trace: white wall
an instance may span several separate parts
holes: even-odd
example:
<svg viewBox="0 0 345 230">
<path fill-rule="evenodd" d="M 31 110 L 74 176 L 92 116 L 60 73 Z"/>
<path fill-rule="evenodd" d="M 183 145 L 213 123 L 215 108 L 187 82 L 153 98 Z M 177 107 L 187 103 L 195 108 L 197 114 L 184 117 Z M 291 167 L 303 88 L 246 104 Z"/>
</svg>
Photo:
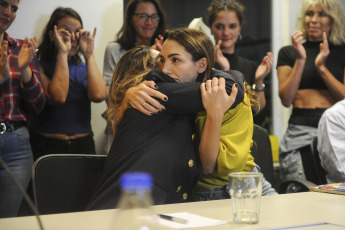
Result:
<svg viewBox="0 0 345 230">
<path fill-rule="evenodd" d="M 287 108 L 282 106 L 281 101 L 278 94 L 278 79 L 276 69 L 278 54 L 281 47 L 291 44 L 290 34 L 295 30 L 297 18 L 301 7 L 302 0 L 272 0 L 272 50 L 274 58 L 274 62 L 272 76 L 272 102 L 273 110 L 272 108 L 273 126 L 273 134 L 278 136 L 279 140 L 281 140 L 286 130 L 291 112 L 291 107 Z"/>
<path fill-rule="evenodd" d="M 103 57 L 106 44 L 115 38 L 115 35 L 121 27 L 123 20 L 123 0 L 38 0 L 20 0 L 19 9 L 17 13 L 17 17 L 11 26 L 8 30 L 9 35 L 15 38 L 23 38 L 26 36 L 30 37 L 35 36 L 39 38 L 51 14 L 55 8 L 60 6 L 65 7 L 70 7 L 76 10 L 81 16 L 85 29 L 93 30 L 94 27 L 97 27 L 97 32 L 95 46 L 95 54 L 97 62 L 101 71 L 103 70 Z M 101 118 L 101 114 L 106 108 L 105 102 L 100 103 L 92 103 L 92 127 L 95 135 L 96 149 L 97 153 L 102 153 L 104 137 L 105 120 Z"/>
</svg>

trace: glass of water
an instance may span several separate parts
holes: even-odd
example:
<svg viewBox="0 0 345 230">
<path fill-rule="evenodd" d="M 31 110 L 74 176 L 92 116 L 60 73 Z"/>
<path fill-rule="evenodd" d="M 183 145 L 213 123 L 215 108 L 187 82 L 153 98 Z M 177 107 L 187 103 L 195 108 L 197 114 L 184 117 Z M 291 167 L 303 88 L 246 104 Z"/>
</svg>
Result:
<svg viewBox="0 0 345 230">
<path fill-rule="evenodd" d="M 240 172 L 236 173 L 230 173 L 229 176 L 230 193 L 232 201 L 233 219 L 234 224 L 255 224 L 259 222 L 260 208 L 260 200 L 262 192 L 262 180 L 263 176 L 262 173 L 244 172 Z"/>
</svg>

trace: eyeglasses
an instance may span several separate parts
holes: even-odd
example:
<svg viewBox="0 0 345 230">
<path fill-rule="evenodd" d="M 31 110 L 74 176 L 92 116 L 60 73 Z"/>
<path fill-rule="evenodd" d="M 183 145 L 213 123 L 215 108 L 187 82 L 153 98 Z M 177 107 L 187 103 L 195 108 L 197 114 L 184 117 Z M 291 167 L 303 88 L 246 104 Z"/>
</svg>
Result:
<svg viewBox="0 0 345 230">
<path fill-rule="evenodd" d="M 149 15 L 145 13 L 136 13 L 134 14 L 138 19 L 138 20 L 142 22 L 146 22 L 150 17 L 151 19 L 151 21 L 156 23 L 159 22 L 160 18 L 158 14 L 155 14 Z"/>
</svg>

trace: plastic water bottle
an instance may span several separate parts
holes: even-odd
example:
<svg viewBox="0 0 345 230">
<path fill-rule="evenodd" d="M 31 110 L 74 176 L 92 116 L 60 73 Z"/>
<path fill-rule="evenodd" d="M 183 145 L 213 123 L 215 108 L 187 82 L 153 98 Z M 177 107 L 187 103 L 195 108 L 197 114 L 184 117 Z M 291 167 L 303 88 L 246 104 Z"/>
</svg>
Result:
<svg viewBox="0 0 345 230">
<path fill-rule="evenodd" d="M 118 203 L 116 214 L 115 218 L 112 220 L 110 228 L 112 230 L 153 230 L 164 229 L 164 227 L 158 224 L 157 216 L 153 212 L 151 208 L 152 202 L 151 192 L 152 184 L 152 178 L 150 174 L 144 173 L 134 172 L 132 173 L 127 173 L 122 176 L 120 182 L 122 190 L 122 194 Z"/>
</svg>

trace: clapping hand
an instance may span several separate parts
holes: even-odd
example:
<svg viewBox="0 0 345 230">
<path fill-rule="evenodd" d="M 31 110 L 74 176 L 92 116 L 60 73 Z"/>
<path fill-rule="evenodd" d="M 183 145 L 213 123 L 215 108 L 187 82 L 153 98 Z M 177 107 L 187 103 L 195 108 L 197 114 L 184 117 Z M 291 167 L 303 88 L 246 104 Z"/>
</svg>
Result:
<svg viewBox="0 0 345 230">
<path fill-rule="evenodd" d="M 29 40 L 27 37 L 24 40 L 23 44 L 20 51 L 18 55 L 18 66 L 20 70 L 24 70 L 27 68 L 34 57 L 37 46 L 37 39 L 36 37 L 30 38 L 30 43 Z"/>
<path fill-rule="evenodd" d="M 221 46 L 222 40 L 219 40 L 215 48 L 215 62 L 217 63 L 221 70 L 230 70 L 230 64 L 227 58 L 225 57 L 224 57 L 223 53 L 220 48 Z"/>
<path fill-rule="evenodd" d="M 292 45 L 296 53 L 298 59 L 306 59 L 307 56 L 306 53 L 305 49 L 302 44 L 303 37 L 303 33 L 299 30 L 296 30 L 291 36 L 292 41 Z"/>
<path fill-rule="evenodd" d="M 36 37 L 30 38 L 30 43 L 28 38 L 26 36 L 25 38 L 22 45 L 22 46 L 18 55 L 18 66 L 21 72 L 22 79 L 24 83 L 29 82 L 32 76 L 32 74 L 31 70 L 29 67 L 29 65 L 33 59 L 34 58 L 36 49 L 38 45 Z"/>
<path fill-rule="evenodd" d="M 86 60 L 93 54 L 94 48 L 94 42 L 96 34 L 96 29 L 95 27 L 92 36 L 89 30 L 82 30 L 75 36 L 79 39 L 79 43 L 80 49 Z"/>
<path fill-rule="evenodd" d="M 7 52 L 8 48 L 8 41 L 3 41 L 0 48 L 0 84 L 6 80 L 9 76 L 9 65 Z"/>
<path fill-rule="evenodd" d="M 155 38 L 155 44 L 151 46 L 151 48 L 156 50 L 160 52 L 162 47 L 163 40 L 163 36 L 161 35 L 159 35 L 159 38 Z"/>
<path fill-rule="evenodd" d="M 315 64 L 316 68 L 318 68 L 324 65 L 325 65 L 326 60 L 328 56 L 330 53 L 327 37 L 327 36 L 326 32 L 323 32 L 323 43 L 320 43 L 320 51 L 315 60 Z"/>
<path fill-rule="evenodd" d="M 272 52 L 268 52 L 266 56 L 263 59 L 261 63 L 258 67 L 255 74 L 255 81 L 257 82 L 264 79 L 268 74 L 271 70 L 273 63 L 273 56 Z"/>
</svg>

